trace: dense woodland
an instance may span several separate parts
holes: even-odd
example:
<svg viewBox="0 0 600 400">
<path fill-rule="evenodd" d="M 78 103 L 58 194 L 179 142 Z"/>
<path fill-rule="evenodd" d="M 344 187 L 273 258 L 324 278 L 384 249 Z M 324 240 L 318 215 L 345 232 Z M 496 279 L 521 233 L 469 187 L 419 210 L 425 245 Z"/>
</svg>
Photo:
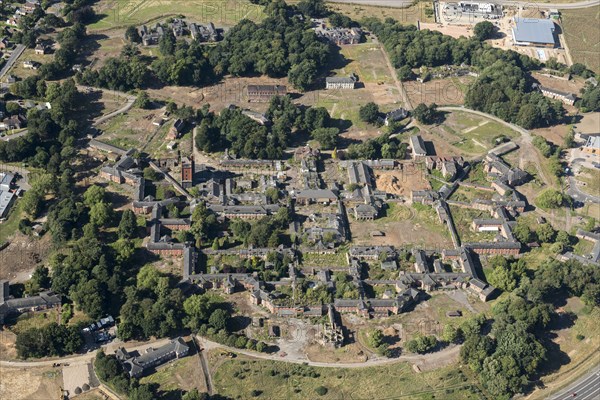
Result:
<svg viewBox="0 0 600 400">
<path fill-rule="evenodd" d="M 241 110 L 236 108 L 228 108 L 223 110 L 217 115 L 207 110 L 200 116 L 200 121 L 196 135 L 196 145 L 198 149 L 208 152 L 222 151 L 227 148 L 233 154 L 240 158 L 261 159 L 281 159 L 285 150 L 292 141 L 294 135 L 299 135 L 304 132 L 311 133 L 315 139 L 323 143 L 325 148 L 331 148 L 335 146 L 339 129 L 331 130 L 320 136 L 322 129 L 334 128 L 330 117 L 326 109 L 321 107 L 304 109 L 292 103 L 288 96 L 272 97 L 266 116 L 271 120 L 273 124 L 263 125 L 242 114 Z"/>
<path fill-rule="evenodd" d="M 68 20 L 75 23 L 61 33 L 55 61 L 40 68 L 39 75 L 27 78 L 12 87 L 17 96 L 51 102 L 51 110 L 33 110 L 28 113 L 28 135 L 6 142 L 0 140 L 0 161 L 25 162 L 42 170 L 30 179 L 31 188 L 21 200 L 24 216 L 20 229 L 26 230 L 32 220 L 47 213 L 46 226 L 56 252 L 47 263 L 50 268 L 38 267 L 25 287 L 29 296 L 49 288 L 64 296 L 63 323 L 74 305 L 92 320 L 110 313 L 119 317 L 119 336 L 123 340 L 170 336 L 188 330 L 234 347 L 265 351 L 268 346 L 235 333 L 227 303 L 212 294 L 184 296 L 176 285 L 178 278 L 138 264 L 141 259 L 135 240 L 140 238 L 136 218 L 132 212 L 115 213 L 105 189 L 93 185 L 83 191 L 76 188 L 77 140 L 83 128 L 74 117 L 80 112 L 81 98 L 72 79 L 57 83 L 47 81 L 67 74 L 85 35 L 84 23 L 91 17 L 85 1 L 67 1 Z M 572 295 L 580 297 L 588 308 L 600 306 L 600 269 L 570 261 L 564 263 L 549 258 L 535 271 L 529 270 L 522 260 L 492 258 L 489 281 L 507 294 L 495 304 L 490 314 L 482 314 L 455 329 L 444 329 L 444 341 L 462 342 L 461 355 L 493 398 L 504 399 L 528 389 L 539 376 L 548 372 L 547 362 L 558 357 L 547 333 L 558 323 L 555 307 Z M 111 60 L 102 69 L 79 76 L 81 82 L 123 90 L 146 86 L 153 73 L 165 84 L 205 84 L 226 73 L 245 75 L 259 73 L 280 76 L 287 74 L 294 85 L 302 89 L 311 86 L 329 51 L 281 1 L 267 2 L 270 17 L 258 25 L 244 20 L 231 33 L 231 38 L 207 53 L 197 45 L 173 44 L 169 37 L 160 44 L 162 55 L 151 67 L 129 47 L 122 58 Z M 398 69 L 464 63 L 478 67 L 482 74 L 466 95 L 468 105 L 529 128 L 550 124 L 562 119 L 563 108 L 531 91 L 529 71 L 539 67 L 535 61 L 512 52 L 492 49 L 475 39 L 454 39 L 427 31 L 419 32 L 391 21 L 367 20 L 366 25 L 380 37 Z M 205 151 L 218 151 L 228 148 L 240 158 L 280 158 L 295 135 L 309 134 L 327 147 L 336 147 L 337 132 L 325 108 L 300 108 L 285 97 L 273 99 L 266 114 L 274 123 L 267 128 L 242 115 L 239 109 L 227 109 L 217 116 L 205 109 L 198 114 L 199 130 L 196 146 Z M 51 324 L 19 333 L 16 344 L 19 358 L 60 356 L 78 351 L 83 344 L 79 325 Z M 274 246 L 285 240 L 283 233 L 289 221 L 289 211 L 285 207 L 274 216 L 251 223 L 235 220 L 230 227 L 235 239 L 245 245 Z M 100 352 L 95 363 L 98 377 L 132 399 L 153 399 L 155 395 L 150 387 L 128 379 L 115 358 Z M 385 135 L 348 147 L 348 158 L 403 158 L 406 147 Z M 552 252 L 559 253 L 573 245 L 574 240 L 567 232 L 555 232 L 550 225 L 540 226 L 533 233 L 526 223 L 518 220 L 514 233 L 524 244 L 535 240 L 552 244 Z M 195 209 L 190 234 L 198 245 L 214 244 L 219 226 L 215 216 L 202 203 Z M 273 254 L 268 259 L 275 267 L 266 274 L 252 259 L 236 267 L 259 272 L 264 280 L 284 276 L 288 260 Z M 315 303 L 331 302 L 332 294 L 322 287 L 313 290 L 306 281 L 300 281 L 300 299 Z M 355 298 L 358 294 L 345 273 L 335 275 L 337 297 Z M 409 350 L 426 353 L 439 343 L 432 337 L 418 337 L 409 343 Z M 599 89 L 589 86 L 585 91 L 580 105 L 590 110 L 598 108 Z M 559 192 L 549 190 L 538 197 L 548 208 L 562 206 L 565 200 Z M 306 15 L 321 16 L 323 12 L 318 1 L 302 1 L 297 7 Z M 556 150 L 540 139 L 534 144 L 550 157 Z M 184 395 L 187 400 L 202 398 L 198 392 Z M 337 16 L 338 24 L 349 26 L 352 22 Z M 365 118 L 374 123 L 372 110 L 366 110 Z M 422 109 L 424 118 L 436 110 Z M 381 347 L 379 333 L 372 339 Z"/>
<path fill-rule="evenodd" d="M 520 261 L 496 258 L 493 262 L 494 269 L 514 268 L 512 274 L 517 276 L 515 284 L 503 288 L 513 292 L 498 301 L 494 306 L 490 315 L 481 314 L 461 326 L 461 334 L 465 337 L 460 356 L 478 375 L 481 382 L 492 397 L 499 399 L 509 399 L 512 395 L 531 389 L 534 381 L 542 375 L 551 371 L 549 362 L 560 358 L 559 351 L 549 338 L 548 332 L 560 323 L 554 307 L 569 297 L 574 296 L 580 297 L 589 308 L 600 306 L 600 272 L 596 266 L 582 264 L 573 261 L 561 262 L 550 258 L 535 271 L 527 271 L 519 265 Z"/>
<path fill-rule="evenodd" d="M 100 70 L 87 70 L 78 76 L 78 81 L 84 84 L 121 90 L 129 90 L 151 86 L 156 78 L 165 85 L 192 85 L 201 86 L 214 83 L 224 75 L 249 76 L 259 74 L 278 78 L 287 76 L 292 86 L 304 91 L 314 84 L 318 73 L 326 64 L 332 51 L 329 44 L 318 40 L 314 32 L 309 29 L 309 23 L 295 7 L 288 5 L 282 0 L 268 2 L 265 12 L 268 17 L 258 24 L 249 20 L 242 20 L 228 32 L 224 39 L 212 48 L 196 42 L 189 44 L 184 41 L 177 41 L 170 30 L 161 39 L 159 45 L 161 56 L 149 66 L 144 58 L 127 48 L 121 57 L 110 59 Z M 129 39 L 140 40 L 135 35 L 131 34 Z"/>
<path fill-rule="evenodd" d="M 394 65 L 398 69 L 401 79 L 412 75 L 411 69 L 423 66 L 436 67 L 449 64 L 454 65 L 466 64 L 476 67 L 481 74 L 474 83 L 470 85 L 466 95 L 465 106 L 492 114 L 504 120 L 518 124 L 526 128 L 532 128 L 553 125 L 561 121 L 565 113 L 561 103 L 544 97 L 541 93 L 532 89 L 533 80 L 528 72 L 541 67 L 538 61 L 512 51 L 506 51 L 489 46 L 476 37 L 469 39 L 463 37 L 458 39 L 443 35 L 436 31 L 424 30 L 418 31 L 415 26 L 405 26 L 391 19 L 383 21 L 373 18 L 364 20 L 364 25 L 382 41 Z"/>
</svg>

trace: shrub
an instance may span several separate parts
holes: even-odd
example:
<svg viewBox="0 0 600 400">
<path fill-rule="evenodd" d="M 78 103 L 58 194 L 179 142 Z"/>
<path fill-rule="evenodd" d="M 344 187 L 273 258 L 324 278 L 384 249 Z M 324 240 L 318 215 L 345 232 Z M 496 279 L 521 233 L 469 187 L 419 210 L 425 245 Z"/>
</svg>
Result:
<svg viewBox="0 0 600 400">
<path fill-rule="evenodd" d="M 320 386 L 316 388 L 315 391 L 318 395 L 323 396 L 326 394 L 327 394 L 328 390 L 327 388 L 323 386 Z"/>
</svg>

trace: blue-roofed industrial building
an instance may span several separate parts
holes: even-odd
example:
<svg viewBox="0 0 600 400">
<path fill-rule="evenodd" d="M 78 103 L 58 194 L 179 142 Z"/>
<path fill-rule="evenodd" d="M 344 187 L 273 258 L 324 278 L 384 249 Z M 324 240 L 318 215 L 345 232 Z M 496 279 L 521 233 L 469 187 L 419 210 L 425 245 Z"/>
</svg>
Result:
<svg viewBox="0 0 600 400">
<path fill-rule="evenodd" d="M 555 25 L 552 19 L 538 19 L 514 17 L 515 26 L 512 29 L 513 40 L 515 45 L 526 46 L 549 47 L 555 47 Z"/>
</svg>

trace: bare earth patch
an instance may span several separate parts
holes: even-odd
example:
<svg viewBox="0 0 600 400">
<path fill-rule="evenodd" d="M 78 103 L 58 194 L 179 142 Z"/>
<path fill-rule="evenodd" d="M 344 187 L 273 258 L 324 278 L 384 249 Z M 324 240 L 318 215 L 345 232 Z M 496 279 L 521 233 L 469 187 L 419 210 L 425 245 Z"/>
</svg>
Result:
<svg viewBox="0 0 600 400">
<path fill-rule="evenodd" d="M 6 368 L 0 367 L 0 398 L 4 399 L 21 400 L 45 400 L 58 398 L 61 393 L 62 374 L 58 368 Z"/>
<path fill-rule="evenodd" d="M 50 251 L 50 235 L 45 235 L 39 239 L 26 236 L 17 231 L 10 241 L 10 245 L 6 248 L 0 251 L 0 279 L 7 279 L 13 282 L 23 282 L 29 279 L 31 274 L 35 268 L 37 263 L 39 263 L 47 257 Z"/>
<path fill-rule="evenodd" d="M 375 173 L 376 185 L 378 189 L 394 194 L 409 197 L 412 190 L 427 190 L 431 188 L 429 181 L 426 179 L 425 174 L 420 171 L 413 166 L 406 164 L 407 168 L 400 170 L 382 171 L 378 171 Z"/>
</svg>

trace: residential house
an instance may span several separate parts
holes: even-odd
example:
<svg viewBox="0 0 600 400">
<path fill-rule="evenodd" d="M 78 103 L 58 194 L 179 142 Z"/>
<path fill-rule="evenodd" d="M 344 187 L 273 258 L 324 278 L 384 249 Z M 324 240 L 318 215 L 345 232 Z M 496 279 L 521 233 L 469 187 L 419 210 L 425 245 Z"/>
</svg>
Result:
<svg viewBox="0 0 600 400">
<path fill-rule="evenodd" d="M 427 156 L 427 151 L 423 140 L 421 136 L 419 135 L 414 135 L 410 136 L 410 142 L 411 152 L 413 159 L 418 159 L 418 158 Z"/>
<path fill-rule="evenodd" d="M 123 346 L 116 351 L 116 358 L 121 362 L 126 373 L 132 378 L 138 378 L 146 374 L 152 369 L 167 362 L 184 357 L 189 354 L 189 347 L 181 337 L 172 340 L 168 343 L 160 347 L 155 349 L 151 347 L 147 349 L 140 355 L 134 355 L 134 353 L 129 353 Z"/>
<path fill-rule="evenodd" d="M 399 121 L 404 119 L 408 117 L 409 113 L 406 109 L 402 108 L 398 108 L 386 114 L 384 121 L 385 126 L 389 126 L 391 123 Z"/>
<path fill-rule="evenodd" d="M 36 45 L 34 51 L 36 55 L 44 55 L 48 53 L 49 49 L 49 48 L 46 44 L 40 43 Z"/>
</svg>

